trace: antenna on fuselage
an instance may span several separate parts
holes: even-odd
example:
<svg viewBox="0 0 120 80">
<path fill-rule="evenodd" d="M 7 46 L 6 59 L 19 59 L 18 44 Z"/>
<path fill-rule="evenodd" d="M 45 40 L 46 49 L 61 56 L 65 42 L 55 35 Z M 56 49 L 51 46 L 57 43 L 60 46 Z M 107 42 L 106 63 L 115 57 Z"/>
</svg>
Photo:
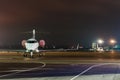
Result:
<svg viewBox="0 0 120 80">
<path fill-rule="evenodd" d="M 35 40 L 35 29 L 33 29 L 33 37 Z"/>
</svg>

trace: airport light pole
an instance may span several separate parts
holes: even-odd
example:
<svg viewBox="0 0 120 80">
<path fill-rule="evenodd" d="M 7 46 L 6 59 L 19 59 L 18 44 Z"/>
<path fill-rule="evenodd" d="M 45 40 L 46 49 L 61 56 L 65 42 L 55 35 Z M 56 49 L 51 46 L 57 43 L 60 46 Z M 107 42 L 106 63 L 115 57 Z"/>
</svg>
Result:
<svg viewBox="0 0 120 80">
<path fill-rule="evenodd" d="M 117 41 L 113 39 L 111 39 L 110 42 L 111 45 L 114 45 Z"/>
<path fill-rule="evenodd" d="M 105 42 L 101 39 L 98 39 L 97 43 L 101 45 Z"/>
<path fill-rule="evenodd" d="M 110 41 L 109 41 L 112 46 L 112 51 L 114 46 L 117 42 L 115 39 L 110 39 Z"/>
<path fill-rule="evenodd" d="M 103 52 L 103 49 L 102 44 L 105 42 L 101 39 L 98 39 L 97 42 L 97 50 L 101 52 L 102 50 Z"/>
</svg>

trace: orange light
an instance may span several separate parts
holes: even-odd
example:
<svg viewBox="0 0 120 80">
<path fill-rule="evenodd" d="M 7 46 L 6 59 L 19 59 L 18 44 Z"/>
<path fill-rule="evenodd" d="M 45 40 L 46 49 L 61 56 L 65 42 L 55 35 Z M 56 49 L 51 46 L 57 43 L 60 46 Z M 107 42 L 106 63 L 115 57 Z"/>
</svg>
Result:
<svg viewBox="0 0 120 80">
<path fill-rule="evenodd" d="M 112 39 L 110 41 L 111 44 L 115 44 L 116 42 L 116 40 Z"/>
</svg>

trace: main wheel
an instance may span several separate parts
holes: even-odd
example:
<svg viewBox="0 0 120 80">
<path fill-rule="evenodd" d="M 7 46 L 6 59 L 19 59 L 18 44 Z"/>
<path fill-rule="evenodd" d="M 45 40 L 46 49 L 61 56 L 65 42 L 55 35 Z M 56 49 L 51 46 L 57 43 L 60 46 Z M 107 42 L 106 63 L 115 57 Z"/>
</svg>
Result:
<svg viewBox="0 0 120 80">
<path fill-rule="evenodd" d="M 27 54 L 25 53 L 22 55 L 25 57 L 27 57 Z"/>
</svg>

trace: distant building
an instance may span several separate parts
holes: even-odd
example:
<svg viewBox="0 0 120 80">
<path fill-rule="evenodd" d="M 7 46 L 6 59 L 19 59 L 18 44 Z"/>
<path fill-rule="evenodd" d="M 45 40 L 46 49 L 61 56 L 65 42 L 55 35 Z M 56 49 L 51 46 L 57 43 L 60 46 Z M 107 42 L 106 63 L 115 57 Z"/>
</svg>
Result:
<svg viewBox="0 0 120 80">
<path fill-rule="evenodd" d="M 96 43 L 92 43 L 92 49 L 96 50 L 98 48 L 98 44 Z"/>
<path fill-rule="evenodd" d="M 92 43 L 92 49 L 90 50 L 95 51 L 100 51 L 100 52 L 104 51 L 103 47 L 98 46 L 98 43 Z"/>
</svg>

